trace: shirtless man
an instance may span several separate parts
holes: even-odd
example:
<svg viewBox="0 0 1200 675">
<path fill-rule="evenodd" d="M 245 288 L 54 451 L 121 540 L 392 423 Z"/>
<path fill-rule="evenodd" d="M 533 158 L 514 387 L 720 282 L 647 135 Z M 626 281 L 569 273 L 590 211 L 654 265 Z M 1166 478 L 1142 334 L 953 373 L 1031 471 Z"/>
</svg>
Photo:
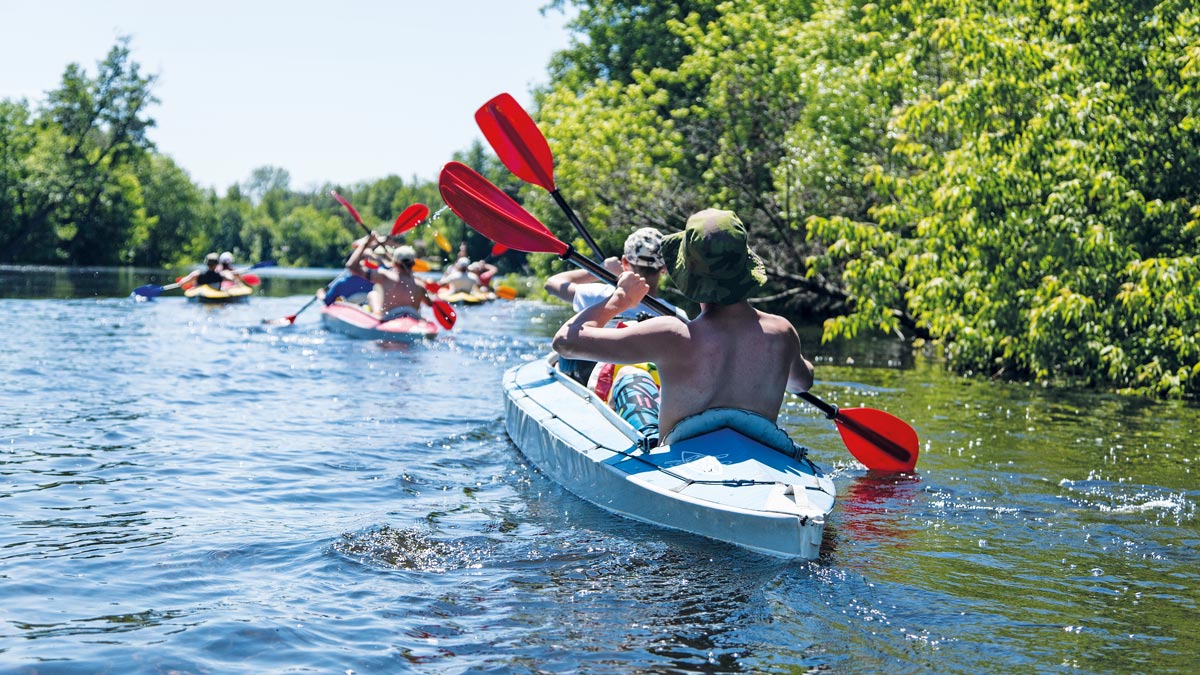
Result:
<svg viewBox="0 0 1200 675">
<path fill-rule="evenodd" d="M 748 410 L 775 422 L 786 391 L 797 393 L 809 390 L 813 381 L 813 365 L 803 356 L 797 331 L 785 318 L 755 310 L 746 298 L 766 280 L 761 261 L 749 251 L 745 229 L 734 212 L 708 209 L 690 217 L 685 230 L 663 239 L 663 252 L 668 273 L 682 293 L 701 305 L 701 314 L 687 323 L 672 317 L 656 317 L 622 329 L 605 327 L 609 320 L 637 305 L 650 289 L 643 278 L 628 270 L 619 275 L 617 290 L 604 302 L 589 306 L 566 322 L 554 336 L 553 349 L 564 357 L 622 363 L 655 362 L 662 382 L 657 423 L 664 440 L 681 419 L 713 408 L 724 407 Z"/>
<path fill-rule="evenodd" d="M 368 294 L 368 303 L 373 313 L 383 321 L 403 316 L 419 317 L 421 304 L 431 304 L 424 287 L 413 275 L 413 266 L 416 260 L 416 251 L 410 246 L 399 246 L 392 252 L 392 268 L 371 269 L 363 264 L 364 252 L 379 243 L 373 233 L 356 247 L 345 267 L 351 273 L 374 283 L 374 287 Z"/>
</svg>

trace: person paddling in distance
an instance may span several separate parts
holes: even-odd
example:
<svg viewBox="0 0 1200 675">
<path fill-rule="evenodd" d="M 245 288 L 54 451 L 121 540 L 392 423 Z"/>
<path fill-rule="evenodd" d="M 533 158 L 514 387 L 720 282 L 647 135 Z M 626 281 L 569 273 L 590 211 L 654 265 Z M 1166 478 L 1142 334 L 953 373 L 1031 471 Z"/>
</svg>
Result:
<svg viewBox="0 0 1200 675">
<path fill-rule="evenodd" d="M 455 264 L 437 283 L 449 293 L 474 293 L 479 289 L 480 283 L 479 277 L 469 269 L 471 262 L 468 257 L 460 257 Z"/>
<path fill-rule="evenodd" d="M 483 260 L 470 263 L 468 271 L 476 275 L 479 281 L 479 285 L 486 290 L 490 290 L 492 280 L 498 272 L 498 267 Z"/>
<path fill-rule="evenodd" d="M 636 271 L 622 271 L 614 292 L 606 299 L 582 310 L 561 326 L 553 340 L 553 348 L 560 356 L 625 364 L 655 362 L 661 383 L 657 398 L 638 395 L 624 398 L 641 406 L 641 410 L 617 411 L 636 425 L 651 448 L 661 432 L 663 443 L 672 442 L 671 433 L 681 420 L 721 409 L 746 411 L 775 423 L 786 390 L 795 393 L 807 391 L 813 383 L 813 365 L 803 356 L 798 333 L 785 318 L 756 310 L 747 299 L 765 280 L 762 262 L 749 250 L 745 228 L 733 212 L 708 208 L 690 217 L 684 230 L 663 238 L 662 249 L 667 273 L 683 294 L 701 305 L 701 313 L 689 322 L 672 317 L 655 317 L 624 328 L 607 328 L 609 320 L 633 309 L 652 288 Z M 639 387 L 646 382 L 636 369 L 626 368 L 613 384 L 613 401 L 622 398 L 619 393 L 626 370 Z"/>
<path fill-rule="evenodd" d="M 190 284 L 201 285 L 207 285 L 219 289 L 224 281 L 231 280 L 219 269 L 220 261 L 217 253 L 213 252 L 207 254 L 204 261 L 206 266 L 205 270 L 195 270 L 177 281 L 178 287 L 188 288 Z"/>
<path fill-rule="evenodd" d="M 422 304 L 432 305 L 424 287 L 413 275 L 413 269 L 416 259 L 416 251 L 410 246 L 398 246 L 392 253 L 392 267 L 372 269 L 363 264 L 364 252 L 379 243 L 373 233 L 356 246 L 345 267 L 350 273 L 373 283 L 374 287 L 368 294 L 368 303 L 372 311 L 382 322 L 403 316 L 419 317 Z"/>
<path fill-rule="evenodd" d="M 229 280 L 234 280 L 241 284 L 247 284 L 240 274 L 235 270 L 233 254 L 227 251 L 220 254 L 218 261 L 218 266 L 217 270 L 223 274 Z"/>
<path fill-rule="evenodd" d="M 656 298 L 659 284 L 665 265 L 661 250 L 663 236 L 657 229 L 645 227 L 633 232 L 626 238 L 621 258 L 611 257 L 604 261 L 605 267 L 616 276 L 627 270 L 634 273 L 645 280 L 649 288 L 648 295 Z M 609 298 L 614 293 L 614 287 L 599 280 L 585 269 L 572 269 L 553 275 L 545 282 L 544 287 L 547 292 L 571 304 L 573 309 L 577 312 Z M 595 365 L 594 361 L 559 357 L 559 368 L 581 383 L 586 384 Z M 653 316 L 651 309 L 644 305 L 639 305 L 627 314 L 630 319 L 646 315 Z M 660 300 L 682 320 L 688 320 L 687 314 L 673 305 Z"/>
</svg>

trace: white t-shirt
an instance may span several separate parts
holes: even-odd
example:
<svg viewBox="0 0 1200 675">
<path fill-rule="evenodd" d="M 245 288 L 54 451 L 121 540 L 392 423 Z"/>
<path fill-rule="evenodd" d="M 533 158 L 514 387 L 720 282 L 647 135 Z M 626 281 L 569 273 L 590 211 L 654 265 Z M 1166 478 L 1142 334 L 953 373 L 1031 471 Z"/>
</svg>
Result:
<svg viewBox="0 0 1200 675">
<path fill-rule="evenodd" d="M 479 282 L 478 277 L 473 273 L 465 273 L 456 270 L 447 275 L 442 283 L 453 293 L 463 292 L 469 294 Z"/>
<path fill-rule="evenodd" d="M 577 284 L 573 286 L 574 293 L 572 304 L 574 311 L 578 312 L 598 302 L 606 300 L 614 291 L 615 287 L 609 284 L 601 282 Z M 640 303 L 637 307 L 625 313 L 632 316 L 644 311 L 652 316 L 658 316 L 658 312 L 650 308 L 644 303 Z M 689 320 L 687 314 L 670 303 L 658 297 L 658 301 L 674 312 L 678 317 L 685 321 Z"/>
</svg>

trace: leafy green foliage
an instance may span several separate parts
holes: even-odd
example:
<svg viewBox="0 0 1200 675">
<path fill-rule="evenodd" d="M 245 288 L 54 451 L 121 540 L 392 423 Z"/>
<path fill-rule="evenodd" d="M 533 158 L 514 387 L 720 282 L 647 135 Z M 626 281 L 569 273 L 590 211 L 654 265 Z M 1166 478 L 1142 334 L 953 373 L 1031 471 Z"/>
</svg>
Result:
<svg viewBox="0 0 1200 675">
<path fill-rule="evenodd" d="M 596 41 L 569 50 L 574 72 L 563 71 L 541 98 L 538 117 L 556 155 L 560 187 L 609 247 L 633 226 L 657 225 L 671 231 L 699 206 L 733 208 L 746 222 L 773 275 L 767 304 L 829 314 L 826 338 L 880 331 L 901 332 L 934 341 L 960 371 L 1003 377 L 1087 383 L 1158 395 L 1200 394 L 1200 309 L 1195 252 L 1200 241 L 1200 17 L 1192 3 L 1052 0 L 962 3 L 939 0 L 776 2 L 732 0 L 687 15 L 667 10 L 669 3 L 584 2 L 576 28 Z M 647 15 L 659 17 L 656 57 L 638 50 Z M 611 53 L 644 57 L 611 61 L 613 69 L 586 65 Z M 537 214 L 552 220 L 551 207 L 533 198 Z"/>
</svg>

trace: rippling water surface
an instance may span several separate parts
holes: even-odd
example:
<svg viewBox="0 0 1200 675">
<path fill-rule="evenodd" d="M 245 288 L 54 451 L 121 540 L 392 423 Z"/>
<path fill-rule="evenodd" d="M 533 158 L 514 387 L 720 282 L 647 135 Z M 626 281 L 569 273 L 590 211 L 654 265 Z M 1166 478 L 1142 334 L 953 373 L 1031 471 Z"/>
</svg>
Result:
<svg viewBox="0 0 1200 675">
<path fill-rule="evenodd" d="M 231 307 L 204 307 L 170 295 L 141 304 L 122 297 L 85 297 L 76 283 L 29 300 L 28 270 L 21 286 L 0 274 L 0 456 L 0 671 L 22 673 L 216 673 L 243 672 L 402 673 L 1191 673 L 1200 654 L 1200 530 L 1197 521 L 1200 410 L 1191 405 L 962 380 L 889 344 L 805 345 L 818 364 L 818 393 L 839 405 L 879 407 L 910 421 L 921 435 L 924 452 L 915 477 L 872 477 L 846 453 L 830 423 L 801 401 L 788 402 L 781 422 L 834 473 L 839 495 L 820 560 L 810 563 L 785 562 L 618 518 L 576 499 L 530 467 L 504 433 L 499 385 L 506 367 L 542 356 L 564 309 L 521 300 L 464 308 L 454 331 L 426 344 L 390 347 L 325 333 L 312 307 L 291 328 L 265 330 L 260 320 L 294 314 L 319 282 L 264 283 L 266 294 Z M 146 280 L 122 277 L 123 293 Z"/>
</svg>

